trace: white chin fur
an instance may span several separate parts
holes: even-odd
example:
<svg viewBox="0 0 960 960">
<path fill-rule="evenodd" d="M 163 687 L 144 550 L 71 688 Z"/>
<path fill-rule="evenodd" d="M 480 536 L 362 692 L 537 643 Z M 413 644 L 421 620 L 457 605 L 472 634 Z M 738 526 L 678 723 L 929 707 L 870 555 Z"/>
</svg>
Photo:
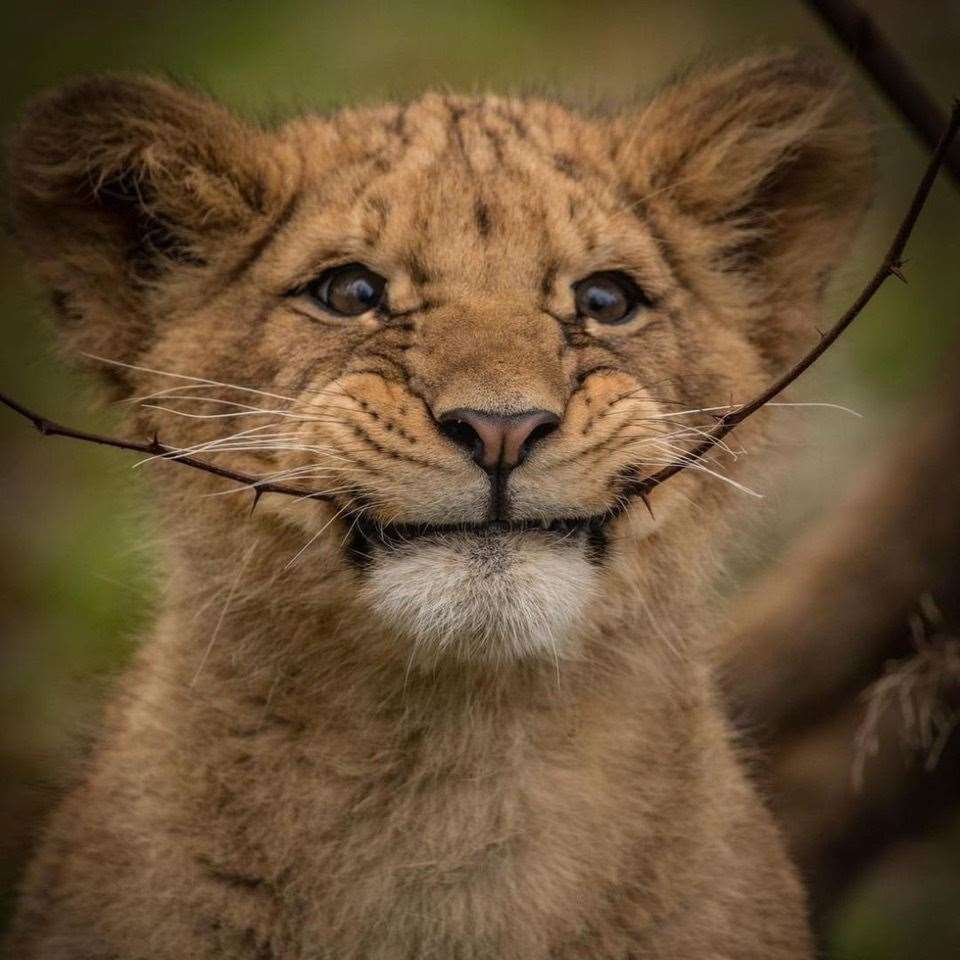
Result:
<svg viewBox="0 0 960 960">
<path fill-rule="evenodd" d="M 547 535 L 524 533 L 482 537 L 455 535 L 376 551 L 360 599 L 386 624 L 414 645 L 415 659 L 428 663 L 449 655 L 465 660 L 503 661 L 531 657 L 556 657 L 574 654 L 577 629 L 596 590 L 598 571 L 586 558 L 584 544 L 568 539 L 562 542 Z"/>
</svg>

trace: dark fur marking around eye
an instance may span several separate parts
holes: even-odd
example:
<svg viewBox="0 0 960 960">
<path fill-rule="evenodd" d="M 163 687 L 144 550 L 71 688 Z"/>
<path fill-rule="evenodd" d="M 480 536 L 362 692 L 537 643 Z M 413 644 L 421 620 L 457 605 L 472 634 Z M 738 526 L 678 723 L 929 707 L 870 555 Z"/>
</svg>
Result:
<svg viewBox="0 0 960 960">
<path fill-rule="evenodd" d="M 574 324 L 577 322 L 576 317 L 565 316 L 554 313 L 549 309 L 546 304 L 541 303 L 539 306 L 539 310 L 543 313 L 549 316 L 562 326 Z"/>
<path fill-rule="evenodd" d="M 251 269 L 264 253 L 272 241 L 293 218 L 298 208 L 302 196 L 298 188 L 288 200 L 278 215 L 248 251 L 246 255 L 232 268 L 227 278 L 228 285 L 235 283 Z"/>
<path fill-rule="evenodd" d="M 635 197 L 628 192 L 625 196 L 632 213 L 647 227 L 660 255 L 678 282 L 692 291 L 696 288 L 691 283 L 670 242 L 664 233 L 657 218 L 643 200 Z"/>
<path fill-rule="evenodd" d="M 489 207 L 482 199 L 477 199 L 474 208 L 474 215 L 477 230 L 481 238 L 485 239 L 490 235 L 492 228 L 492 221 Z"/>
<path fill-rule="evenodd" d="M 404 264 L 413 282 L 418 285 L 422 285 L 428 283 L 432 277 L 421 257 L 417 254 L 409 254 L 406 258 Z"/>
<path fill-rule="evenodd" d="M 364 203 L 364 209 L 375 217 L 375 223 L 367 225 L 364 239 L 368 246 L 373 246 L 378 242 L 388 219 L 391 208 L 390 200 L 378 193 L 367 198 Z"/>
<path fill-rule="evenodd" d="M 365 208 L 378 216 L 381 227 L 389 215 L 391 208 L 391 204 L 389 200 L 380 193 L 369 196 L 365 202 Z"/>
<path fill-rule="evenodd" d="M 549 262 L 545 267 L 540 286 L 541 292 L 544 297 L 548 297 L 552 293 L 559 271 L 559 265 L 555 262 Z"/>
<path fill-rule="evenodd" d="M 579 208 L 579 200 L 572 195 L 568 197 L 568 218 L 572 220 L 576 219 Z"/>
<path fill-rule="evenodd" d="M 416 328 L 415 324 L 404 319 L 413 316 L 430 308 L 425 303 L 418 306 L 402 311 L 387 313 L 387 319 L 391 325 L 391 329 L 403 332 L 413 332 Z"/>
<path fill-rule="evenodd" d="M 588 333 L 578 326 L 573 325 L 569 323 L 561 323 L 561 333 L 568 348 L 575 349 L 582 349 L 588 347 L 597 345 L 595 339 Z"/>
</svg>

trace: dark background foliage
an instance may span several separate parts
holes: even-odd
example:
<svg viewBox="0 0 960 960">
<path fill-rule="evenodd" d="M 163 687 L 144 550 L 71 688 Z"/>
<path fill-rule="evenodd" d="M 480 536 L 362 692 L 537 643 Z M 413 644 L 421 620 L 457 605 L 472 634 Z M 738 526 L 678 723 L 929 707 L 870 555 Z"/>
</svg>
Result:
<svg viewBox="0 0 960 960">
<path fill-rule="evenodd" d="M 275 0 L 269 3 L 32 0 L 7 4 L 0 18 L 0 127 L 8 130 L 31 93 L 79 73 L 133 69 L 167 73 L 200 85 L 255 116 L 415 94 L 425 88 L 563 91 L 586 99 L 621 99 L 649 93 L 671 72 L 705 55 L 736 56 L 762 47 L 810 47 L 846 59 L 801 2 L 682 0 L 663 2 L 492 0 L 472 3 Z M 38 825 L 95 721 L 98 702 L 111 677 L 127 661 L 151 609 L 150 520 L 129 456 L 60 440 L 40 441 L 25 423 L 0 410 L 0 912 L 8 913 L 17 877 Z M 941 356 L 958 333 L 960 192 L 941 179 L 908 249 L 910 286 L 890 284 L 797 391 L 802 398 L 853 406 L 863 420 L 827 410 L 782 410 L 789 469 L 774 480 L 757 467 L 764 499 L 755 550 L 735 568 L 740 581 L 756 576 L 796 536 L 815 522 L 860 462 L 900 429 L 909 401 L 934 379 Z M 894 844 L 837 906 L 828 936 L 830 957 L 898 960 L 960 956 L 960 820 L 935 835 Z M 56 357 L 42 302 L 10 240 L 0 239 L 0 387 L 58 419 L 109 430 L 112 411 L 89 412 L 85 384 Z M 841 269 L 829 295 L 833 309 L 841 308 L 880 259 L 923 168 L 924 153 L 896 114 L 858 77 L 856 81 L 878 122 L 878 195 L 852 260 Z M 864 5 L 945 107 L 960 90 L 960 6 L 952 0 L 869 0 Z"/>
</svg>

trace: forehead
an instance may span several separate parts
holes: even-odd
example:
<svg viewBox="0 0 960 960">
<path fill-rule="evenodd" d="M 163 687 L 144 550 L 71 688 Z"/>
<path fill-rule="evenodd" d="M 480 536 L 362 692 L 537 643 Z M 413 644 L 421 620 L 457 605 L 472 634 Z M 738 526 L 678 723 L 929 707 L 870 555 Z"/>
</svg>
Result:
<svg viewBox="0 0 960 960">
<path fill-rule="evenodd" d="M 617 165 L 613 126 L 605 120 L 585 117 L 551 102 L 493 97 L 457 97 L 432 94 L 410 104 L 344 111 L 328 119 L 300 120 L 286 131 L 302 161 L 302 180 L 297 207 L 298 237 L 321 258 L 356 257 L 386 269 L 404 268 L 417 283 L 458 278 L 472 283 L 527 286 L 541 282 L 545 273 L 617 265 L 609 262 L 642 252 L 643 230 Z"/>
</svg>

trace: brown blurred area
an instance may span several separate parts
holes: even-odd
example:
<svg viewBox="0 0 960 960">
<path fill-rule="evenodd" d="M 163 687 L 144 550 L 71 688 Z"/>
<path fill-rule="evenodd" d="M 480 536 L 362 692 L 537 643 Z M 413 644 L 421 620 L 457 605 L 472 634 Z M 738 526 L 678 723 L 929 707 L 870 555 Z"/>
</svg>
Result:
<svg viewBox="0 0 960 960">
<path fill-rule="evenodd" d="M 829 408 L 780 408 L 784 469 L 774 476 L 756 466 L 764 500 L 726 586 L 734 630 L 728 642 L 728 680 L 737 715 L 756 741 L 757 764 L 814 892 L 827 957 L 872 960 L 934 959 L 960 956 L 960 735 L 946 739 L 933 770 L 924 769 L 931 745 L 911 736 L 899 687 L 872 727 L 864 726 L 887 662 L 908 662 L 920 645 L 960 635 L 960 336 L 960 189 L 941 179 L 907 250 L 909 285 L 888 284 L 850 331 L 798 387 L 796 398 L 855 408 L 861 419 Z M 269 4 L 130 0 L 126 3 L 36 1 L 7 4 L 0 18 L 1 127 L 7 131 L 31 93 L 79 73 L 132 69 L 166 73 L 201 85 L 242 110 L 258 115 L 408 95 L 428 87 L 557 90 L 589 100 L 645 95 L 673 71 L 703 56 L 731 57 L 763 48 L 794 46 L 845 56 L 801 2 L 646 2 L 507 0 L 468 3 L 275 0 Z M 0 410 L 0 927 L 10 908 L 18 875 L 44 815 L 82 754 L 110 679 L 128 660 L 151 609 L 151 517 L 130 456 L 59 440 L 42 440 L 22 421 Z M 42 299 L 7 236 L 0 240 L 0 388 L 52 416 L 82 426 L 110 429 L 112 410 L 91 411 L 84 384 L 56 354 Z M 919 179 L 926 156 L 899 116 L 858 75 L 856 82 L 878 122 L 877 198 L 855 252 L 830 289 L 831 311 L 842 309 L 879 261 Z M 864 6 L 945 108 L 960 91 L 960 5 L 953 0 L 865 0 Z M 922 690 L 956 707 L 956 686 Z"/>
</svg>

